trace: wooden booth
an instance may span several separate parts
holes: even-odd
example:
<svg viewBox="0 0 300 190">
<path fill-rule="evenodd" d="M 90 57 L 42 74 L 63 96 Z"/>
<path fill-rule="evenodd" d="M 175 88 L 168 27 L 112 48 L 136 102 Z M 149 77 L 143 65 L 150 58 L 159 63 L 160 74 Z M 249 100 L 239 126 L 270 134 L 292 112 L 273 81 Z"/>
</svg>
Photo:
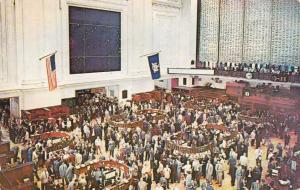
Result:
<svg viewBox="0 0 300 190">
<path fill-rule="evenodd" d="M 276 113 L 280 114 L 281 113 L 294 115 L 294 114 L 298 113 L 300 106 L 300 100 L 299 96 L 293 96 L 288 89 L 282 89 L 278 92 L 274 92 L 274 89 L 269 86 L 265 86 L 262 88 L 253 88 L 249 87 L 249 84 L 245 83 L 230 82 L 226 84 L 226 94 L 233 98 L 237 100 L 240 105 L 249 109 L 253 112 L 260 110 L 268 110 L 272 112 L 272 113 Z"/>
<path fill-rule="evenodd" d="M 132 97 L 132 101 L 135 102 L 150 101 L 150 100 L 157 101 L 161 101 L 162 95 L 163 95 L 162 91 L 159 91 L 156 90 L 148 92 L 133 94 Z"/>
<path fill-rule="evenodd" d="M 0 170 L 0 189 L 5 190 L 32 190 L 34 184 L 32 163 L 28 163 L 22 164 L 12 167 Z"/>
<path fill-rule="evenodd" d="M 209 87 L 177 87 L 172 89 L 175 94 L 177 93 L 179 94 L 192 96 L 195 98 L 213 98 L 213 99 L 217 98 L 221 100 L 222 101 L 226 101 L 228 100 L 228 96 L 226 94 L 225 90 L 211 88 Z"/>
<path fill-rule="evenodd" d="M 104 174 L 105 176 L 105 180 L 104 185 L 105 189 L 114 190 L 124 190 L 128 189 L 131 184 L 136 184 L 137 182 L 134 178 L 130 177 L 129 172 L 129 167 L 126 165 L 117 161 L 113 160 L 101 160 L 99 161 L 95 161 L 83 166 L 75 168 L 75 174 L 79 175 L 85 173 L 85 174 L 93 170 L 100 168 L 105 168 Z M 124 174 L 124 180 L 119 182 L 116 181 L 117 176 L 117 172 L 120 172 L 121 170 Z"/>
<path fill-rule="evenodd" d="M 32 163 L 16 164 L 18 163 L 11 163 L 11 159 L 15 157 L 15 156 L 14 152 L 10 150 L 10 143 L 8 142 L 0 142 L 0 164 L 1 168 L 0 173 L 0 189 L 3 190 L 31 190 L 33 186 L 33 170 Z"/>
<path fill-rule="evenodd" d="M 10 150 L 10 142 L 0 142 L 0 165 L 2 168 L 5 167 L 6 164 L 10 163 L 12 157 L 13 158 L 14 156 L 14 152 Z"/>
<path fill-rule="evenodd" d="M 37 120 L 47 120 L 50 118 L 54 118 L 56 119 L 60 117 L 64 117 L 69 116 L 70 112 L 70 108 L 68 106 L 64 105 L 60 105 L 58 106 L 54 106 L 45 108 L 41 108 L 29 110 L 22 110 L 22 117 L 23 119 L 27 119 L 32 121 Z"/>
</svg>

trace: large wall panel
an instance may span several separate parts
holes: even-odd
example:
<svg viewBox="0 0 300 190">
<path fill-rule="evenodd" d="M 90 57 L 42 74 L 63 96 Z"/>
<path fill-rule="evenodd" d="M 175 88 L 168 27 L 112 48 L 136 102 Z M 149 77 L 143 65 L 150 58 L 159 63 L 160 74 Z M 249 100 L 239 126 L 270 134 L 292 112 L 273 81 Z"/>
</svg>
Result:
<svg viewBox="0 0 300 190">
<path fill-rule="evenodd" d="M 246 0 L 245 3 L 245 9 L 244 32 L 244 42 L 243 46 L 244 50 L 243 57 L 243 62 L 250 63 L 261 63 L 265 64 L 269 63 L 270 57 L 270 50 L 271 28 L 271 20 L 272 0 Z"/>
<path fill-rule="evenodd" d="M 271 62 L 277 64 L 284 64 L 288 63 L 291 64 L 300 65 L 300 7 L 300 3 L 296 0 L 273 0 L 272 13 L 272 31 L 271 54 Z"/>
<path fill-rule="evenodd" d="M 180 26 L 180 22 L 178 14 L 179 9 L 160 7 L 162 6 L 155 6 L 153 10 L 153 48 L 153 52 L 157 51 L 161 51 L 160 54 L 160 64 L 161 74 L 163 75 L 167 74 L 167 68 L 171 67 L 178 64 L 178 59 L 174 56 L 169 55 L 177 55 L 180 50 L 179 42 L 180 36 L 180 31 L 178 26 Z"/>
<path fill-rule="evenodd" d="M 45 68 L 41 61 L 39 61 L 39 57 L 45 55 L 43 48 L 44 47 L 43 40 L 43 11 L 43 1 L 36 1 L 34 4 L 30 1 L 22 1 L 23 11 L 22 17 L 23 19 L 22 25 L 23 27 L 23 48 L 24 46 L 23 52 L 24 56 L 22 62 L 17 64 L 22 64 L 23 70 L 23 79 L 22 84 L 29 84 L 40 83 L 42 76 L 42 72 Z"/>
<path fill-rule="evenodd" d="M 218 59 L 218 43 L 219 21 L 219 0 L 202 0 L 201 9 L 200 31 L 200 41 L 199 56 L 201 61 L 209 61 L 216 62 Z"/>
<path fill-rule="evenodd" d="M 237 63 L 242 62 L 243 37 L 243 8 L 244 0 L 221 0 L 221 4 L 220 15 L 221 19 L 220 26 L 220 31 L 219 58 L 220 62 L 233 62 Z"/>
<path fill-rule="evenodd" d="M 202 0 L 200 10 L 200 24 L 199 57 L 200 61 L 214 61 L 240 63 L 240 62 L 251 63 L 291 64 L 300 65 L 300 2 L 296 0 L 211 0 Z M 220 2 L 220 11 L 219 9 Z"/>
</svg>

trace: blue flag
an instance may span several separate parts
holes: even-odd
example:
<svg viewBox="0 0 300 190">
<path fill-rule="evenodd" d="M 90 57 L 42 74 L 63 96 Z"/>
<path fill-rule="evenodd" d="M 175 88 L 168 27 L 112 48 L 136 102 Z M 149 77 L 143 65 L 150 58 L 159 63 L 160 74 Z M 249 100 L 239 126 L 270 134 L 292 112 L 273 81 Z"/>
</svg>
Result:
<svg viewBox="0 0 300 190">
<path fill-rule="evenodd" d="M 151 73 L 152 79 L 159 79 L 160 77 L 160 69 L 159 58 L 159 54 L 157 53 L 158 54 L 153 54 L 155 55 L 148 56 L 148 60 Z"/>
</svg>

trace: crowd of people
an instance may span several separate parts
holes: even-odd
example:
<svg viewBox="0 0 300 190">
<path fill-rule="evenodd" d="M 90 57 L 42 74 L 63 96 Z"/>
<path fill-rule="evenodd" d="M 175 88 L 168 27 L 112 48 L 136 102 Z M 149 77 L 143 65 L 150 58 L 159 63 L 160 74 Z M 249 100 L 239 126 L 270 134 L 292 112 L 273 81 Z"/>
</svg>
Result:
<svg viewBox="0 0 300 190">
<path fill-rule="evenodd" d="M 176 189 L 172 184 L 183 183 L 186 189 L 191 190 L 199 187 L 203 190 L 209 190 L 214 189 L 212 185 L 215 181 L 221 188 L 226 172 L 230 175 L 232 188 L 239 190 L 245 189 L 258 190 L 271 189 L 271 184 L 266 182 L 261 163 L 263 159 L 267 159 L 269 163 L 268 170 L 271 176 L 271 170 L 283 163 L 288 167 L 292 164 L 293 152 L 297 151 L 290 146 L 289 126 L 283 121 L 279 121 L 275 118 L 271 121 L 258 122 L 246 121 L 239 119 L 241 109 L 239 105 L 233 101 L 223 102 L 217 99 L 206 98 L 198 99 L 185 95 L 173 94 L 171 100 L 139 102 L 140 103 L 128 102 L 121 103 L 115 98 L 111 98 L 98 94 L 83 94 L 77 98 L 73 113 L 67 118 L 58 118 L 55 122 L 41 121 L 10 121 L 9 127 L 10 137 L 13 142 L 22 144 L 17 160 L 21 162 L 33 162 L 35 170 L 34 174 L 36 181 L 41 183 L 41 189 L 62 189 L 66 186 L 69 190 L 76 189 L 95 189 L 104 188 L 106 181 L 104 173 L 108 168 L 102 167 L 94 169 L 87 173 L 78 175 L 75 170 L 96 160 L 115 160 L 125 164 L 129 167 L 129 176 L 119 171 L 115 181 L 132 178 L 138 183 L 131 183 L 129 189 L 149 190 L 154 189 L 168 189 L 172 186 Z M 64 131 L 70 135 L 71 145 L 55 151 L 49 151 L 49 147 L 53 147 L 58 139 L 32 140 L 33 135 L 53 131 Z M 202 147 L 208 144 L 212 145 L 210 149 L 193 154 L 189 154 L 181 151 L 168 148 L 168 141 L 184 147 Z M 113 124 L 112 119 L 113 115 L 122 115 L 125 122 L 143 121 L 143 126 L 128 128 L 121 128 Z M 138 110 L 152 109 L 161 109 L 164 115 L 163 119 L 156 120 L 155 113 L 147 112 L 138 114 Z M 250 147 L 255 148 L 256 165 L 250 165 L 248 151 Z M 284 138 L 284 144 L 274 144 L 270 139 L 274 136 Z M 205 128 L 209 124 L 226 127 L 224 131 L 213 128 Z M 267 146 L 267 158 L 263 158 L 262 145 Z M 295 179 L 289 177 L 291 184 L 295 184 Z M 259 113 L 260 117 L 264 117 L 267 113 Z M 235 134 L 228 139 L 229 134 Z M 230 170 L 226 170 L 228 164 Z M 205 178 L 205 182 L 199 181 Z"/>
<path fill-rule="evenodd" d="M 236 63 L 230 63 L 225 62 L 215 63 L 203 61 L 202 63 L 202 60 L 199 64 L 199 68 L 213 69 L 215 70 L 215 74 L 220 75 L 226 75 L 226 76 L 231 72 L 232 76 L 236 76 L 235 72 L 236 73 L 241 72 L 250 73 L 252 73 L 256 76 L 251 76 L 254 78 L 284 82 L 294 82 L 299 83 L 300 81 L 300 67 L 288 64 L 283 65 L 269 64 Z M 246 77 L 244 76 L 246 75 L 242 76 L 237 75 L 237 77 Z M 272 75 L 270 76 L 270 78 L 268 74 Z"/>
<path fill-rule="evenodd" d="M 284 73 L 290 73 L 299 74 L 300 72 L 300 68 L 296 66 L 287 64 L 283 65 L 262 64 L 242 63 L 230 63 L 225 62 L 225 63 L 220 62 L 220 63 L 200 62 L 200 65 L 205 68 L 216 68 L 222 70 L 242 71 L 248 72 L 252 72 L 271 73 L 277 73 L 275 74 Z"/>
</svg>

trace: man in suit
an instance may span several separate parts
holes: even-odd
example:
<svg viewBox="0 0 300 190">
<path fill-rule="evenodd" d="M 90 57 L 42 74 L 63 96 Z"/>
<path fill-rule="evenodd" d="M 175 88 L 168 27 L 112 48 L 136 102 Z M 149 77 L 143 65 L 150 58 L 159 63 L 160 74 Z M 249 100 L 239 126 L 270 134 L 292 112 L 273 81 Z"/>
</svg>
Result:
<svg viewBox="0 0 300 190">
<path fill-rule="evenodd" d="M 270 152 L 273 152 L 274 148 L 274 146 L 272 142 L 270 141 L 272 140 L 269 140 L 267 146 L 267 151 L 266 158 L 268 161 L 268 156 Z"/>
<path fill-rule="evenodd" d="M 188 170 L 185 180 L 185 185 L 186 189 L 192 189 L 193 188 L 193 184 L 191 172 L 189 171 Z"/>
<path fill-rule="evenodd" d="M 276 149 L 277 147 L 278 157 L 282 157 L 283 149 L 283 147 L 281 143 L 278 143 L 276 147 Z"/>
<path fill-rule="evenodd" d="M 147 190 L 151 190 L 152 180 L 151 174 L 146 174 L 146 180 L 147 186 Z"/>
<path fill-rule="evenodd" d="M 94 132 L 96 137 L 99 137 L 102 141 L 102 130 L 99 125 L 98 123 L 97 123 L 94 128 Z"/>
<path fill-rule="evenodd" d="M 66 174 L 67 166 L 65 162 L 63 162 L 59 167 L 59 175 L 62 180 L 63 186 L 65 185 L 66 179 Z"/>
<path fill-rule="evenodd" d="M 181 177 L 181 172 L 182 164 L 180 160 L 178 159 L 176 159 L 176 164 L 177 168 L 176 169 L 176 180 L 179 184 Z"/>
<path fill-rule="evenodd" d="M 257 181 L 252 182 L 251 189 L 252 190 L 260 190 L 260 185 L 259 180 L 255 180 Z"/>
<path fill-rule="evenodd" d="M 243 170 L 241 166 L 239 164 L 236 171 L 236 176 L 235 174 L 236 180 L 236 189 L 239 190 L 241 189 L 241 187 L 243 176 Z"/>
<path fill-rule="evenodd" d="M 200 179 L 202 171 L 200 171 L 200 167 L 201 169 L 202 165 L 200 165 L 200 163 L 198 159 L 195 159 L 192 164 L 194 176 L 195 181 L 196 181 L 198 186 L 200 186 Z"/>
<path fill-rule="evenodd" d="M 212 181 L 212 177 L 213 171 L 214 169 L 212 164 L 211 161 L 208 161 L 207 165 L 206 166 L 206 178 L 209 183 L 213 182 Z"/>
<path fill-rule="evenodd" d="M 66 171 L 66 175 L 65 173 L 68 185 L 72 180 L 74 175 L 73 168 L 74 170 L 74 168 L 72 164 L 73 163 L 69 163 L 69 165 Z"/>
<path fill-rule="evenodd" d="M 55 178 L 55 179 L 59 178 L 59 170 L 60 162 L 58 158 L 56 158 L 53 163 L 54 172 Z"/>
<path fill-rule="evenodd" d="M 157 171 L 159 166 L 158 163 L 158 162 L 159 161 L 155 160 L 153 166 L 153 176 L 156 184 L 159 183 L 159 179 Z"/>
<path fill-rule="evenodd" d="M 232 169 L 236 167 L 237 159 L 237 158 L 236 154 L 233 150 L 232 148 L 231 154 L 229 156 L 229 161 L 228 159 L 229 165 L 229 174 L 231 174 L 231 171 L 234 170 Z"/>
</svg>

